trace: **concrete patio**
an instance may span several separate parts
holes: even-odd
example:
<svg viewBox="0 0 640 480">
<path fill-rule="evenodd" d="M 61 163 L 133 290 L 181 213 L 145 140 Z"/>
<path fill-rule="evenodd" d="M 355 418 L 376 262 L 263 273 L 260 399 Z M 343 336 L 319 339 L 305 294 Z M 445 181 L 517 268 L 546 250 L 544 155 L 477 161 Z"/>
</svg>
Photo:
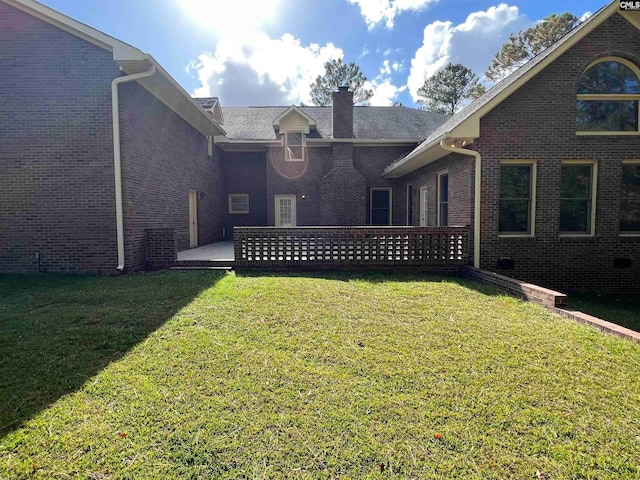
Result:
<svg viewBox="0 0 640 480">
<path fill-rule="evenodd" d="M 178 262 L 189 261 L 197 261 L 234 262 L 234 256 L 233 241 L 222 241 L 178 252 L 177 257 Z"/>
</svg>

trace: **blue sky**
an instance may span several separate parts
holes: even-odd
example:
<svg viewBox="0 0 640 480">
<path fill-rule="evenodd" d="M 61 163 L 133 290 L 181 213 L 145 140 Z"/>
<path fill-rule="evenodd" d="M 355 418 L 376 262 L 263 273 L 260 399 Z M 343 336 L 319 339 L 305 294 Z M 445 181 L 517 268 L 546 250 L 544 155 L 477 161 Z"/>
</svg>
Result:
<svg viewBox="0 0 640 480">
<path fill-rule="evenodd" d="M 494 54 L 511 33 L 527 28 L 551 13 L 571 12 L 580 18 L 605 6 L 604 0 L 512 0 L 504 3 L 487 0 L 231 0 L 42 0 L 44 4 L 153 55 L 189 93 L 198 96 L 219 96 L 223 106 L 252 105 L 289 105 L 309 102 L 309 84 L 323 71 L 322 64 L 330 58 L 340 57 L 358 64 L 374 89 L 373 105 L 389 105 L 398 100 L 407 106 L 415 106 L 416 91 L 426 77 L 433 75 L 448 62 L 461 63 L 473 69 L 481 79 Z"/>
</svg>

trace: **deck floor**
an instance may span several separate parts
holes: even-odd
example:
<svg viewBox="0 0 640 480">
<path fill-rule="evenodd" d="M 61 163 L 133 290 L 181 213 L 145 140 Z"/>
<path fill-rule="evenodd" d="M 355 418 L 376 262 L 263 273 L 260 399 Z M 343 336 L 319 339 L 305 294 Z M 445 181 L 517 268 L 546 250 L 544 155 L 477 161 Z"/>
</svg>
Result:
<svg viewBox="0 0 640 480">
<path fill-rule="evenodd" d="M 233 241 L 222 241 L 178 252 L 177 257 L 177 261 L 233 261 L 234 259 Z"/>
</svg>

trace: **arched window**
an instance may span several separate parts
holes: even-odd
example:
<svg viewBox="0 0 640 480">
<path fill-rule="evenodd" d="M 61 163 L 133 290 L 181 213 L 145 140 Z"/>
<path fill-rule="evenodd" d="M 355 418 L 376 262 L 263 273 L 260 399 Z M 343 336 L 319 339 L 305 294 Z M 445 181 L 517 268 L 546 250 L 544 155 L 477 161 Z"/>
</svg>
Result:
<svg viewBox="0 0 640 480">
<path fill-rule="evenodd" d="M 640 72 L 637 67 L 630 62 L 620 58 L 607 57 L 599 60 L 588 67 L 581 77 L 577 90 L 577 134 L 607 133 L 612 134 L 637 134 L 639 130 Z"/>
</svg>

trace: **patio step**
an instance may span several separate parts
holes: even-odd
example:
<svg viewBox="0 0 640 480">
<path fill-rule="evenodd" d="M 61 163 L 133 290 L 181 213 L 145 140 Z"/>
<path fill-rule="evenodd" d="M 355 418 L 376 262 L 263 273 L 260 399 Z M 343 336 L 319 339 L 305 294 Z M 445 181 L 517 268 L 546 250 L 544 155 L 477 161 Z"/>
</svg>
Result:
<svg viewBox="0 0 640 480">
<path fill-rule="evenodd" d="M 234 265 L 234 260 L 180 260 L 175 263 L 175 265 L 170 269 L 175 270 L 183 270 L 206 269 L 224 269 L 228 270 L 233 269 Z"/>
</svg>

